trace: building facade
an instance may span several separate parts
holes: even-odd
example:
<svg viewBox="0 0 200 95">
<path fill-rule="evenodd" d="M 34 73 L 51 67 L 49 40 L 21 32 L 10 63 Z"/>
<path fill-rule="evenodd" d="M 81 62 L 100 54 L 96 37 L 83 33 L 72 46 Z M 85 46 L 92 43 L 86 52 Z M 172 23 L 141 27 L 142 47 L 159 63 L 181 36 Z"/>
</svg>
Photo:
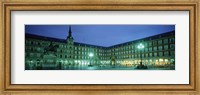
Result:
<svg viewBox="0 0 200 95">
<path fill-rule="evenodd" d="M 34 35 L 30 34 L 26 34 L 25 37 L 25 70 L 34 69 L 66 69 L 70 67 L 81 66 L 102 66 L 106 67 L 111 66 L 121 66 L 132 67 L 137 65 L 142 61 L 143 64 L 149 66 L 159 66 L 174 65 L 175 63 L 175 31 L 172 31 L 165 33 L 149 37 L 128 42 L 108 47 L 98 46 L 86 44 L 82 43 L 74 42 L 74 37 L 73 39 L 71 28 L 70 28 L 68 32 L 68 36 L 67 39 L 57 39 L 53 38 Z M 144 48 L 138 49 L 138 45 L 142 44 Z"/>
</svg>

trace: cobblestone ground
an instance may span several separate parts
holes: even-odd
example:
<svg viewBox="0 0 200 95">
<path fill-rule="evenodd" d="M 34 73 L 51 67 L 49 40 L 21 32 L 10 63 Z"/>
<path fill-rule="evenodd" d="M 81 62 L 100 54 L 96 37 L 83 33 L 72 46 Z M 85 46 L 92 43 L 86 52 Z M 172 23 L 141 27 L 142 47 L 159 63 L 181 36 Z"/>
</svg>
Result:
<svg viewBox="0 0 200 95">
<path fill-rule="evenodd" d="M 38 68 L 40 67 L 29 68 L 25 70 L 175 70 L 175 66 L 147 66 L 147 69 L 137 69 L 137 66 L 136 65 L 132 66 L 112 66 L 108 65 L 104 66 L 86 65 L 82 66 L 81 65 L 77 66 L 68 66 L 60 67 L 62 66 L 58 67 L 52 66 L 42 67 Z"/>
<path fill-rule="evenodd" d="M 124 65 L 124 67 L 120 66 L 113 66 L 105 67 L 91 66 L 78 66 L 76 67 L 69 67 L 64 69 L 67 70 L 174 70 L 174 68 L 172 67 L 164 67 L 160 68 L 150 67 L 147 69 L 136 69 L 136 66 L 129 67 L 125 67 Z"/>
</svg>

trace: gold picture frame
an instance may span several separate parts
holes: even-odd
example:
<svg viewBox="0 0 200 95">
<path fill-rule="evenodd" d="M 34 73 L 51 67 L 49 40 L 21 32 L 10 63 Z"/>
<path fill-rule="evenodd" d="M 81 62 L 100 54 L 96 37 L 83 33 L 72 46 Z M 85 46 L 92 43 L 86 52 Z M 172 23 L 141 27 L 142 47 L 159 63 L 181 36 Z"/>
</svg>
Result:
<svg viewBox="0 0 200 95">
<path fill-rule="evenodd" d="M 200 2 L 197 0 L 192 1 L 188 0 L 183 2 L 176 0 L 172 2 L 166 2 L 157 0 L 153 0 L 148 2 L 144 2 L 145 0 L 140 1 L 138 0 L 134 1 L 112 0 L 108 1 L 100 0 L 93 0 L 95 1 L 85 0 L 81 1 L 77 0 L 73 1 L 63 0 L 56 2 L 50 0 L 46 0 L 42 2 L 36 2 L 33 0 L 29 0 L 26 2 L 22 0 L 13 0 L 8 1 L 6 0 L 1 2 L 2 8 L 2 16 L 1 20 L 2 20 L 1 26 L 2 28 L 0 38 L 1 48 L 1 52 L 0 54 L 1 58 L 0 67 L 1 81 L 2 85 L 1 86 L 1 90 L 0 94 L 8 94 L 22 92 L 20 95 L 23 94 L 25 95 L 29 93 L 23 93 L 26 92 L 38 92 L 47 91 L 41 94 L 35 93 L 30 94 L 39 95 L 45 94 L 43 95 L 50 94 L 55 95 L 50 92 L 55 91 L 60 93 L 61 95 L 63 91 L 72 94 L 121 94 L 119 95 L 126 94 L 138 94 L 141 92 L 150 92 L 145 94 L 149 94 L 153 92 L 159 94 L 163 94 L 162 92 L 168 93 L 175 92 L 172 94 L 178 94 L 182 93 L 187 94 L 199 94 L 199 80 L 200 82 L 199 75 L 199 60 L 198 56 L 199 52 L 198 49 L 199 45 L 198 41 L 199 33 L 198 34 L 199 28 L 197 25 L 199 25 L 199 8 L 198 6 Z M 148 84 L 141 85 L 137 84 L 133 85 L 92 85 L 62 85 L 56 84 L 42 85 L 21 85 L 11 84 L 11 66 L 10 62 L 11 52 L 11 44 L 10 46 L 11 40 L 11 11 L 17 11 L 15 10 L 26 11 L 30 11 L 37 10 L 44 11 L 42 10 L 49 11 L 69 10 L 78 11 L 76 10 L 86 11 L 90 10 L 97 11 L 101 10 L 106 11 L 110 10 L 119 11 L 132 11 L 136 10 L 143 11 L 189 11 L 190 39 L 190 69 L 189 73 L 190 75 L 189 84 L 168 84 L 166 85 L 162 84 L 158 85 Z M 142 93 L 139 94 L 144 95 Z"/>
</svg>

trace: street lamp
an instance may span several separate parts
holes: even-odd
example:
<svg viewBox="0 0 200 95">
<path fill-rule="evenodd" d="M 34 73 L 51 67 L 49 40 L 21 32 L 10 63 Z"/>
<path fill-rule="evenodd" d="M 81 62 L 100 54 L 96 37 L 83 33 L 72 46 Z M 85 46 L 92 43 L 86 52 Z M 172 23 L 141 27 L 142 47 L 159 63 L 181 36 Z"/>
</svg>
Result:
<svg viewBox="0 0 200 95">
<path fill-rule="evenodd" d="M 89 57 L 91 58 L 95 55 L 93 53 L 89 53 Z"/>
<path fill-rule="evenodd" d="M 142 65 L 142 56 L 141 52 L 144 47 L 144 46 L 141 42 L 138 46 L 139 51 L 140 49 L 140 54 L 141 60 L 140 65 Z"/>
<path fill-rule="evenodd" d="M 90 61 L 90 65 L 88 66 L 93 66 L 91 64 L 91 60 L 94 55 L 93 53 L 89 53 Z"/>
</svg>

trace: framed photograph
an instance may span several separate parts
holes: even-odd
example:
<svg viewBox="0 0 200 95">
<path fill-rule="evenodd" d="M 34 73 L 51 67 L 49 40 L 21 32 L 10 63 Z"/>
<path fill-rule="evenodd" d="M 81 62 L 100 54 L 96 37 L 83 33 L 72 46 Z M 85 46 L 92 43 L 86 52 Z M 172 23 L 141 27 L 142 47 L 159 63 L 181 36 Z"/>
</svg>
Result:
<svg viewBox="0 0 200 95">
<path fill-rule="evenodd" d="M 3 85 L 2 89 L 4 92 L 25 91 L 80 91 L 80 94 L 85 91 L 117 91 L 125 91 L 118 94 L 124 93 L 127 91 L 132 91 L 131 95 L 137 91 L 146 91 L 185 92 L 198 93 L 198 67 L 199 67 L 197 55 L 197 40 L 198 36 L 197 32 L 198 16 L 197 6 L 199 2 L 181 3 L 133 3 L 119 0 L 113 4 L 108 2 L 100 2 L 96 1 L 90 3 L 78 2 L 71 3 L 67 1 L 63 3 L 59 2 L 42 3 L 6 2 L 2 2 L 3 10 L 3 27 L 1 43 L 4 51 L 1 55 L 2 59 L 1 67 L 2 69 L 2 77 Z"/>
<path fill-rule="evenodd" d="M 25 70 L 175 70 L 175 25 L 121 25 L 115 24 L 117 25 L 25 25 Z"/>
</svg>

